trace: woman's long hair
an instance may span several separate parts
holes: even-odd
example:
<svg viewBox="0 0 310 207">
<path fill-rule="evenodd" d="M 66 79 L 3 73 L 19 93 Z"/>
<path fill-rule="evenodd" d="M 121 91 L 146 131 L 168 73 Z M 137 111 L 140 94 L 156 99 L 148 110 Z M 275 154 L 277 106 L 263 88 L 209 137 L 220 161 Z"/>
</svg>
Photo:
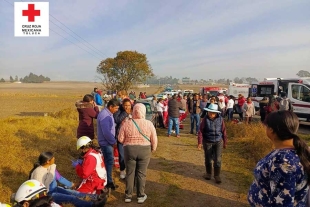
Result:
<svg viewBox="0 0 310 207">
<path fill-rule="evenodd" d="M 310 184 L 310 153 L 308 145 L 297 135 L 297 133 L 299 126 L 299 121 L 297 116 L 295 113 L 288 111 L 276 111 L 278 112 L 273 112 L 271 113 L 266 117 L 265 124 L 272 129 L 274 133 L 276 133 L 278 139 L 283 141 L 293 139 L 293 144 L 295 148 L 296 152 L 299 157 L 300 161 L 303 166 L 305 172 L 308 176 L 308 184 Z"/>
<path fill-rule="evenodd" d="M 44 165 L 47 161 L 51 160 L 54 156 L 55 155 L 51 152 L 44 152 L 40 154 L 37 162 L 35 163 L 34 164 L 33 168 L 30 172 L 29 175 L 29 179 L 31 179 L 31 175 L 35 169 L 41 165 Z"/>
</svg>

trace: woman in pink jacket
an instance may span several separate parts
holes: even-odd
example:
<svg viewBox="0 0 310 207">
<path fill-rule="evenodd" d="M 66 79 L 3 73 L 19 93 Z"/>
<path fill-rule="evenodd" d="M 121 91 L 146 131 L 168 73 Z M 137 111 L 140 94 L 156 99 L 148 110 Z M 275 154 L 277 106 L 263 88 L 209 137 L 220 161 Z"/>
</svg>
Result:
<svg viewBox="0 0 310 207">
<path fill-rule="evenodd" d="M 134 106 L 132 114 L 132 118 L 124 122 L 121 127 L 119 132 L 118 139 L 124 146 L 124 157 L 126 169 L 126 186 L 125 195 L 126 193 L 125 202 L 127 203 L 131 202 L 135 178 L 137 182 L 137 195 L 138 203 L 144 203 L 148 196 L 144 193 L 145 187 L 146 177 L 146 173 L 149 162 L 150 162 L 151 152 L 155 151 L 157 147 L 157 136 L 156 131 L 152 122 L 145 119 L 146 111 L 145 105 L 141 103 L 138 103 Z"/>
</svg>

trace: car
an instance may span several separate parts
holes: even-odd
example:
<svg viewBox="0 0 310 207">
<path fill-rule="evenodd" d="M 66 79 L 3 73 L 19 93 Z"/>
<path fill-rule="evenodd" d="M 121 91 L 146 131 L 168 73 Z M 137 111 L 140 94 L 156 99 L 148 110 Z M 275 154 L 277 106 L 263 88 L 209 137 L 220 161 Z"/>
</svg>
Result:
<svg viewBox="0 0 310 207">
<path fill-rule="evenodd" d="M 150 102 L 145 101 L 141 100 L 137 100 L 136 103 L 141 103 L 145 105 L 146 109 L 146 116 L 145 118 L 153 123 L 153 124 L 156 129 L 157 125 L 157 113 L 152 111 L 151 104 Z"/>
</svg>

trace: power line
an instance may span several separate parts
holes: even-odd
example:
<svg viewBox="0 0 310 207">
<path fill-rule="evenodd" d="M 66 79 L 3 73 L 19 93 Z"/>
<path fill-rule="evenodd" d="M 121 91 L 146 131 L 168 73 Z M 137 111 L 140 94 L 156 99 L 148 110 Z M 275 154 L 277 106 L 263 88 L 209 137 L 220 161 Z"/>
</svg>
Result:
<svg viewBox="0 0 310 207">
<path fill-rule="evenodd" d="M 62 37 L 68 41 L 75 45 L 81 49 L 87 52 L 97 58 L 101 59 L 101 57 L 97 56 L 96 56 L 92 53 L 91 53 L 78 45 L 71 41 L 67 38 L 61 35 L 55 31 L 50 28 L 51 31 Z"/>
<path fill-rule="evenodd" d="M 84 41 L 98 52 L 107 57 L 107 55 L 102 52 L 94 46 L 91 44 L 86 40 L 79 35 L 68 27 L 63 23 L 51 14 L 48 14 L 57 21 L 66 28 L 78 37 Z M 31 0 L 32 2 L 34 1 L 32 0 Z M 58 25 L 57 26 L 60 28 Z M 69 34 L 68 31 L 67 33 Z"/>
<path fill-rule="evenodd" d="M 85 46 L 95 52 L 95 54 L 94 54 L 89 51 L 88 51 L 85 49 L 76 44 L 67 38 L 61 35 L 57 32 L 50 28 L 48 29 L 50 30 L 56 34 L 60 36 L 71 43 L 83 50 L 97 58 L 102 59 L 100 56 L 102 55 L 100 54 L 91 48 L 86 45 L 82 42 Z M 50 20 L 51 22 L 52 23 L 62 30 L 64 31 L 74 38 L 78 41 L 81 41 L 77 39 L 77 38 L 73 36 L 62 28 L 57 25 L 57 24 Z M 10 2 L 6 0 L 3 1 L 5 1 L 10 4 L 10 5 L 14 7 L 14 5 Z M 24 1 L 22 0 L 21 0 L 22 2 Z M 32 0 L 30 1 L 34 2 Z M 88 42 L 85 40 L 84 40 L 84 41 Z M 89 43 L 88 43 L 88 44 L 92 45 Z M 59 19 L 58 21 L 60 22 Z M 69 27 L 68 29 L 70 30 Z"/>
</svg>

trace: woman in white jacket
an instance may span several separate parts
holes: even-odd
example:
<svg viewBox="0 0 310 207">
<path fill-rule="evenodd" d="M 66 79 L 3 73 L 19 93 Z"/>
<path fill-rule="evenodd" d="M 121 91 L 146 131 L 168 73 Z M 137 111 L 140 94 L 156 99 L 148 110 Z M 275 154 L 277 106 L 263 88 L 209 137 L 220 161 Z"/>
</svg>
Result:
<svg viewBox="0 0 310 207">
<path fill-rule="evenodd" d="M 255 108 L 254 104 L 251 99 L 252 98 L 248 97 L 246 102 L 244 103 L 242 108 L 243 110 L 243 116 L 246 124 L 248 124 L 252 121 L 252 117 L 254 116 L 256 112 L 255 113 Z"/>
</svg>

